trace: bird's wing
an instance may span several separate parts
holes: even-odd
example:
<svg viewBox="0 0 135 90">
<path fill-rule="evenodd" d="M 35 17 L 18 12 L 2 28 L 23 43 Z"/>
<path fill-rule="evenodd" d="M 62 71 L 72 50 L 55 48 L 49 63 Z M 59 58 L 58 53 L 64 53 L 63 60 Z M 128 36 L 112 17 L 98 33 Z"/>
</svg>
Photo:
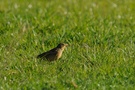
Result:
<svg viewBox="0 0 135 90">
<path fill-rule="evenodd" d="M 55 49 L 52 49 L 48 51 L 38 55 L 37 58 L 41 58 L 46 56 L 49 55 L 56 54 L 57 52 L 57 48 L 53 48 Z"/>
</svg>

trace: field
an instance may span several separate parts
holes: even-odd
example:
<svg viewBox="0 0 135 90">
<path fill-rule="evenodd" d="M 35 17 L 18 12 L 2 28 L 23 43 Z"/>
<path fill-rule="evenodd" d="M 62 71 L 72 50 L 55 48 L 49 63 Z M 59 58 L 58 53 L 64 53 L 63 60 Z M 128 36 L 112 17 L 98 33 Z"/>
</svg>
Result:
<svg viewBox="0 0 135 90">
<path fill-rule="evenodd" d="M 73 89 L 80 90 L 135 90 L 135 0 L 0 0 L 0 90 L 75 90 Z M 51 62 L 40 60 L 36 58 L 37 55 L 54 47 L 61 42 L 69 44 L 69 45 L 64 52 L 61 59 Z"/>
</svg>

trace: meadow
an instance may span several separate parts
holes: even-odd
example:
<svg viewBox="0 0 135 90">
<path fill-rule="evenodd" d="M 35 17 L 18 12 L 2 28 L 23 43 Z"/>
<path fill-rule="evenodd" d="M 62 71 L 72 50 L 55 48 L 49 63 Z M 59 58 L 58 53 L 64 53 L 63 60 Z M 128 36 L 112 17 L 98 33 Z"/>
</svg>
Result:
<svg viewBox="0 0 135 90">
<path fill-rule="evenodd" d="M 0 90 L 135 90 L 135 4 L 134 0 L 0 0 Z M 36 58 L 37 55 L 54 47 L 61 42 L 69 44 L 62 56 L 59 60 L 53 62 L 43 61 Z"/>
</svg>

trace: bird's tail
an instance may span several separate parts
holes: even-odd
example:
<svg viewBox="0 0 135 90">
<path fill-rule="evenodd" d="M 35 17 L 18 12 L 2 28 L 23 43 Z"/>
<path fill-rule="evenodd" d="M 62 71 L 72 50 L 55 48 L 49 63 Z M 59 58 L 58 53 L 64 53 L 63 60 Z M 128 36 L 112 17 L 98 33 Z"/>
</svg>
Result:
<svg viewBox="0 0 135 90">
<path fill-rule="evenodd" d="M 46 51 L 45 53 L 40 54 L 36 57 L 38 58 L 41 58 L 45 56 L 46 55 Z"/>
<path fill-rule="evenodd" d="M 42 58 L 43 56 L 43 54 L 40 54 L 36 57 L 38 58 Z"/>
</svg>

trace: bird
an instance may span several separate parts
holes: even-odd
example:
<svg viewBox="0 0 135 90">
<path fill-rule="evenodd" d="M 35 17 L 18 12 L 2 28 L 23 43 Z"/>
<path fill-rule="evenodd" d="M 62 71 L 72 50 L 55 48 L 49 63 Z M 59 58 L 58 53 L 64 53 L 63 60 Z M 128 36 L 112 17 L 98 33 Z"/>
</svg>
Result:
<svg viewBox="0 0 135 90">
<path fill-rule="evenodd" d="M 61 58 L 63 52 L 66 46 L 68 46 L 68 44 L 62 43 L 61 43 L 57 45 L 58 46 L 50 50 L 45 52 L 38 55 L 37 58 L 40 58 L 44 60 L 52 61 L 59 60 L 57 59 Z"/>
</svg>

